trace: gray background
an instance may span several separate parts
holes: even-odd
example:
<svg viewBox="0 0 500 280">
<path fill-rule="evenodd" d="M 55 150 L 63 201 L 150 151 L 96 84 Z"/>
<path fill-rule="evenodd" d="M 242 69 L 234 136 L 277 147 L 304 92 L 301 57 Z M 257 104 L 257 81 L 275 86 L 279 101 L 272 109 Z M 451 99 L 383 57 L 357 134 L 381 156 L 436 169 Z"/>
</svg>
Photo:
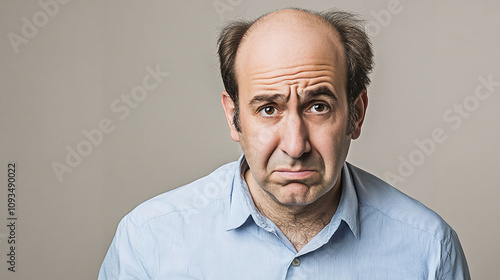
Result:
<svg viewBox="0 0 500 280">
<path fill-rule="evenodd" d="M 376 66 L 369 91 L 368 113 L 361 138 L 353 143 L 348 160 L 384 179 L 389 172 L 401 177 L 395 186 L 438 212 L 458 232 L 474 279 L 500 279 L 500 226 L 498 214 L 500 210 L 498 180 L 500 86 L 493 87 L 491 95 L 483 100 L 473 99 L 480 76 L 500 82 L 500 16 L 500 2 L 491 0 L 469 1 L 413 1 L 409 0 L 345 1 L 258 1 L 240 0 L 200 1 L 62 1 L 47 14 L 40 4 L 50 0 L 37 1 L 1 1 L 0 6 L 0 167 L 0 226 L 0 279 L 94 279 L 120 219 L 142 201 L 207 174 L 221 164 L 237 159 L 241 150 L 229 137 L 220 102 L 221 85 L 215 47 L 217 33 L 224 21 L 236 18 L 252 19 L 271 10 L 291 6 L 322 10 L 335 7 L 360 13 L 368 21 L 376 56 Z M 17 161 L 17 273 L 7 272 L 7 165 L 8 161 Z M 67 146 L 74 150 L 87 139 L 81 132 L 99 128 L 99 122 L 107 117 L 115 129 L 103 135 L 102 141 L 58 180 L 52 165 L 56 162 L 66 165 Z M 112 112 L 111 104 L 123 94 L 130 95 L 148 74 L 146 67 L 157 67 L 170 74 L 121 120 L 121 113 Z M 430 137 L 435 128 L 442 129 L 447 139 L 425 155 L 415 143 Z M 448 111 L 465 101 L 469 110 L 464 116 Z M 412 170 L 397 170 L 405 160 L 412 166 Z M 23 18 L 35 25 L 36 31 L 26 29 Z M 10 42 L 15 33 L 19 46 Z M 454 121 L 447 120 L 442 114 L 450 114 Z"/>
</svg>

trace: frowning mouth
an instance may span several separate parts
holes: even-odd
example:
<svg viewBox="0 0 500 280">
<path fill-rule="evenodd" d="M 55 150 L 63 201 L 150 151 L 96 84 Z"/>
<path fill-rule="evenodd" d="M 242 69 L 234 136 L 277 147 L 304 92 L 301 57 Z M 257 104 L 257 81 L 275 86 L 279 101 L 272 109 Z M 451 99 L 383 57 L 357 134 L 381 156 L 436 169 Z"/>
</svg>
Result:
<svg viewBox="0 0 500 280">
<path fill-rule="evenodd" d="M 299 169 L 278 169 L 274 171 L 275 174 L 279 176 L 289 180 L 293 180 L 304 179 L 316 173 L 318 171 L 313 170 Z"/>
</svg>

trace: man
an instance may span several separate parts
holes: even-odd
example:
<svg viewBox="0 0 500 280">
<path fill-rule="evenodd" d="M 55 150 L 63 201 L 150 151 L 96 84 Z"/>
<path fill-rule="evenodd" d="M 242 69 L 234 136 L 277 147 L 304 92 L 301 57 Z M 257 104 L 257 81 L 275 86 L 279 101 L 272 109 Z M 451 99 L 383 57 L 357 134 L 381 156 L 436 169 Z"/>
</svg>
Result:
<svg viewBox="0 0 500 280">
<path fill-rule="evenodd" d="M 348 13 L 333 11 L 317 13 L 294 9 L 285 9 L 268 14 L 251 23 L 238 22 L 225 27 L 219 40 L 219 53 L 222 76 L 226 90 L 222 95 L 222 103 L 232 139 L 239 142 L 244 153 L 237 162 L 224 165 L 206 177 L 143 203 L 122 220 L 99 273 L 99 279 L 470 279 L 467 264 L 456 233 L 437 214 L 373 176 L 345 162 L 351 139 L 359 138 L 367 106 L 368 73 L 372 70 L 372 52 L 369 41 L 358 20 Z"/>
</svg>

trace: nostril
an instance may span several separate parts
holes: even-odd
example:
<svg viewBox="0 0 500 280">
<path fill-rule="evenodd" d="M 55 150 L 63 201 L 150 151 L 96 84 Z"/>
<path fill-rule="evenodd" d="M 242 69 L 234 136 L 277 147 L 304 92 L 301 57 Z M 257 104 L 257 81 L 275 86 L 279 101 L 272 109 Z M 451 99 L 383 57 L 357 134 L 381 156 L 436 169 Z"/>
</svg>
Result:
<svg viewBox="0 0 500 280">
<path fill-rule="evenodd" d="M 291 157 L 296 158 L 300 157 L 303 154 L 308 152 L 311 150 L 311 146 L 308 140 L 307 136 L 306 136 L 299 134 L 291 134 L 291 133 L 281 139 L 281 149 Z"/>
</svg>

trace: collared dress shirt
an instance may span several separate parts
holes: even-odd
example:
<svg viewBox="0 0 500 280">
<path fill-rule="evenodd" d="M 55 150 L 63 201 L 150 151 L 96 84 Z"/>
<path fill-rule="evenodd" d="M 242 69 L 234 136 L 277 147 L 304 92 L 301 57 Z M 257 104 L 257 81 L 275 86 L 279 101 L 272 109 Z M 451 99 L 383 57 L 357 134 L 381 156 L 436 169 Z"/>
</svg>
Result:
<svg viewBox="0 0 500 280">
<path fill-rule="evenodd" d="M 221 166 L 208 176 L 144 202 L 122 219 L 99 272 L 99 279 L 234 279 L 271 280 L 284 279 L 342 279 L 396 279 L 400 280 L 423 279 L 470 279 L 466 260 L 456 233 L 442 218 L 417 201 L 407 196 L 376 177 L 347 163 L 342 166 L 341 197 L 338 207 L 329 224 L 298 252 L 276 225 L 257 210 L 242 175 L 247 167 L 243 154 L 238 161 Z"/>
</svg>

